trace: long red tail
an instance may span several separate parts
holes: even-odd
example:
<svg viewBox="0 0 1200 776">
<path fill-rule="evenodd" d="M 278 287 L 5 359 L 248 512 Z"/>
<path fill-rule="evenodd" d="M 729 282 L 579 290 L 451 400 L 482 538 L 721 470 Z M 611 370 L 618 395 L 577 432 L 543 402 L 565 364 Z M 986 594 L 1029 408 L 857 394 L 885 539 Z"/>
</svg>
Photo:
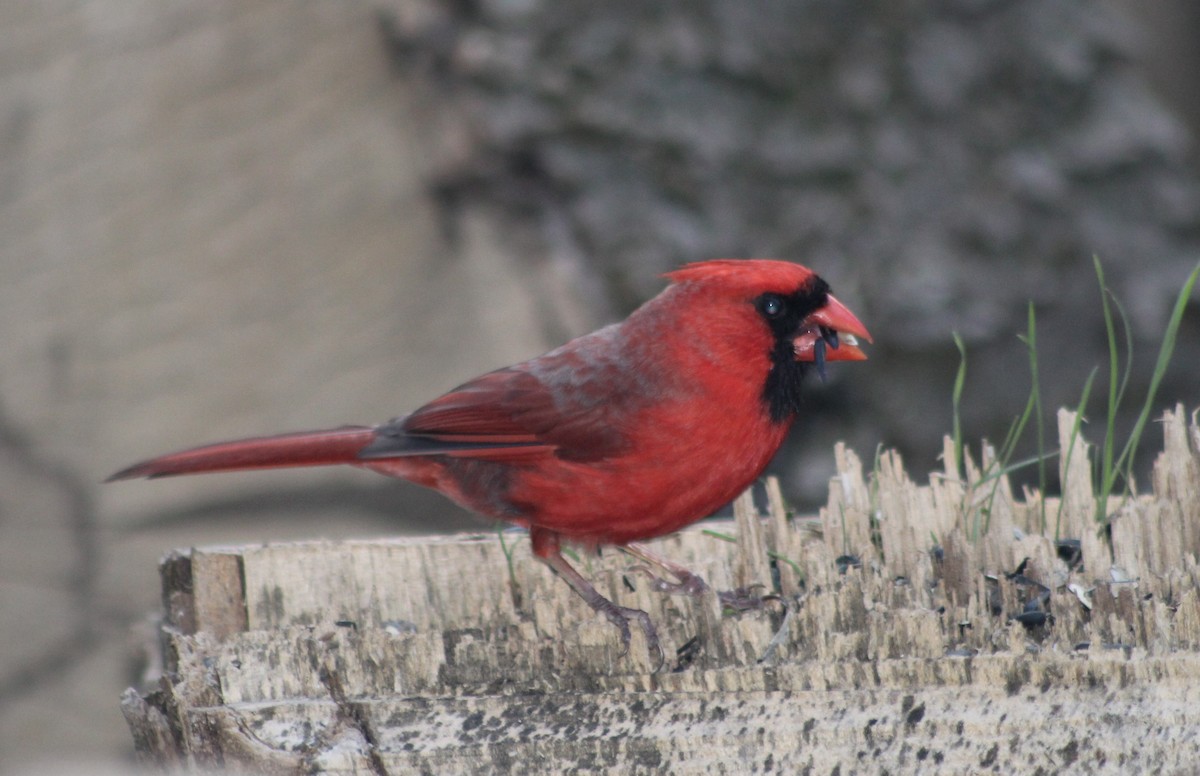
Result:
<svg viewBox="0 0 1200 776">
<path fill-rule="evenodd" d="M 110 476 L 105 482 L 142 477 L 153 478 L 184 474 L 256 469 L 331 465 L 355 462 L 359 452 L 375 438 L 375 430 L 369 427 L 347 426 L 341 428 L 244 439 L 219 443 L 188 449 L 137 463 Z"/>
</svg>

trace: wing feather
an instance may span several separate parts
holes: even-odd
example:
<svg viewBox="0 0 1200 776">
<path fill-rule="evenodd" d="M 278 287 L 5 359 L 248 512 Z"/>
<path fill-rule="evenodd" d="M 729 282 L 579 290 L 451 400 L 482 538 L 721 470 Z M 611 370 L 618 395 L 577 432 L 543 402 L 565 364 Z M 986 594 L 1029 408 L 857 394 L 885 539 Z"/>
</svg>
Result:
<svg viewBox="0 0 1200 776">
<path fill-rule="evenodd" d="M 526 363 L 483 375 L 434 400 L 409 415 L 377 427 L 377 439 L 359 455 L 363 459 L 413 455 L 414 446 L 423 447 L 426 453 L 502 461 L 552 454 L 573 461 L 593 461 L 618 453 L 624 444 L 617 417 L 628 417 L 628 401 L 622 402 L 621 371 L 612 355 L 611 334 L 603 330 L 589 336 L 599 341 L 576 340 L 571 348 L 557 350 Z"/>
</svg>

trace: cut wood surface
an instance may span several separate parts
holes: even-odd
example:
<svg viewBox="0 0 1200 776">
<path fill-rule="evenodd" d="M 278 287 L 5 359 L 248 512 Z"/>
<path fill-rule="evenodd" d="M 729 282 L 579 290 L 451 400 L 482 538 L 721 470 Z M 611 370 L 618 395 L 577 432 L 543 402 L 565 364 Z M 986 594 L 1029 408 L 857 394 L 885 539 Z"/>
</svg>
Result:
<svg viewBox="0 0 1200 776">
<path fill-rule="evenodd" d="M 965 482 L 949 466 L 923 486 L 910 481 L 897 455 L 885 453 L 869 477 L 856 454 L 839 446 L 828 505 L 816 519 L 790 517 L 772 480 L 738 500 L 733 521 L 708 521 L 655 544 L 658 551 L 704 575 L 716 590 L 756 585 L 780 599 L 742 615 L 722 612 L 715 593 L 699 599 L 655 593 L 632 559 L 615 550 L 579 557 L 580 570 L 620 604 L 646 609 L 658 625 L 667 659 L 660 670 L 637 629 L 627 655 L 616 632 L 530 555 L 528 539 L 515 533 L 410 539 L 193 549 L 164 559 L 164 674 L 155 689 L 126 692 L 122 704 L 142 757 L 157 764 L 239 768 L 251 772 L 439 773 L 519 772 L 880 772 L 1192 772 L 1200 761 L 1200 566 L 1200 427 L 1179 408 L 1163 417 L 1165 440 L 1149 494 L 1110 501 L 1111 543 L 1098 531 L 1085 442 L 1070 439 L 1074 416 L 1061 414 L 1063 499 L 1013 494 L 986 451 L 980 467 L 968 461 Z"/>
</svg>

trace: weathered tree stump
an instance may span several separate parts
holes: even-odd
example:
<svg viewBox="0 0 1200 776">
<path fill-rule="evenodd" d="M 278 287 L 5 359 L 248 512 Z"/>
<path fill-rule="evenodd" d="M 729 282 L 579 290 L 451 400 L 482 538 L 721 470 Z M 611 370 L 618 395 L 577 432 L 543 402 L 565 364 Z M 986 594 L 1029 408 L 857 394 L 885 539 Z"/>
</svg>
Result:
<svg viewBox="0 0 1200 776">
<path fill-rule="evenodd" d="M 163 678 L 148 694 L 127 690 L 122 704 L 142 757 L 157 764 L 240 768 L 251 772 L 450 773 L 578 769 L 605 772 L 900 772 L 1055 771 L 1071 766 L 1090 772 L 1188 771 L 1200 763 L 1200 565 L 1200 428 L 1179 409 L 1164 418 L 1166 446 L 1156 465 L 1153 493 L 1113 506 L 1111 545 L 1098 536 L 1081 439 L 1065 466 L 1066 497 L 1014 499 L 1006 482 L 969 464 L 966 482 L 950 469 L 917 487 L 889 453 L 867 479 L 856 455 L 841 448 L 828 505 L 817 519 L 789 518 L 772 481 L 765 488 L 763 516 L 749 493 L 737 501 L 735 521 L 709 521 L 661 542 L 660 551 L 700 572 L 718 589 L 759 584 L 782 599 L 757 612 L 723 615 L 715 593 L 698 600 L 654 593 L 619 551 L 579 559 L 580 569 L 620 604 L 647 609 L 659 626 L 667 659 L 660 671 L 637 630 L 627 655 L 615 631 L 530 556 L 528 540 L 515 534 L 375 541 L 295 543 L 176 552 L 164 560 Z"/>
</svg>

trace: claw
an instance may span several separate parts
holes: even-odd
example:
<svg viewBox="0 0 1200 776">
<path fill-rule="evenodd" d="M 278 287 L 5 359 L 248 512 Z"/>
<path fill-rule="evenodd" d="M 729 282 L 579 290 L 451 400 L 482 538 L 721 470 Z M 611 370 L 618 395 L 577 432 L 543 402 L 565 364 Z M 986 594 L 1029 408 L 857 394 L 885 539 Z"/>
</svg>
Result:
<svg viewBox="0 0 1200 776">
<path fill-rule="evenodd" d="M 636 608 L 620 606 L 603 598 L 594 608 L 605 616 L 612 624 L 618 628 L 623 646 L 622 657 L 629 654 L 632 638 L 630 622 L 636 621 L 646 639 L 648 652 L 658 654 L 658 662 L 653 673 L 657 673 L 665 663 L 665 654 L 661 646 L 656 627 L 647 612 Z"/>
</svg>

